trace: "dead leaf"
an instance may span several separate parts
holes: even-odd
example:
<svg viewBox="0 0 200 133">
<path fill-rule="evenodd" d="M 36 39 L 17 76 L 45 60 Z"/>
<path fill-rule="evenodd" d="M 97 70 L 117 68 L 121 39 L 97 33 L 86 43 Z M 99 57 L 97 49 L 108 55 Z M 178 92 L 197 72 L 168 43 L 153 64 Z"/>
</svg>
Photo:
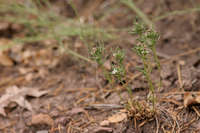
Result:
<svg viewBox="0 0 200 133">
<path fill-rule="evenodd" d="M 127 114 L 124 112 L 119 112 L 109 117 L 108 118 L 108 119 L 101 122 L 100 125 L 102 126 L 106 126 L 110 124 L 111 123 L 117 123 L 122 121 L 126 119 L 127 119 Z"/>
<path fill-rule="evenodd" d="M 191 105 L 198 104 L 200 104 L 200 96 L 199 92 L 198 94 L 190 92 L 188 92 L 184 94 L 184 106 L 185 108 Z"/>
<path fill-rule="evenodd" d="M 43 95 L 48 93 L 48 91 L 40 91 L 37 89 L 33 88 L 29 88 L 25 87 L 19 88 L 17 86 L 13 86 L 11 87 L 10 87 L 6 89 L 6 93 L 0 98 L 0 114 L 4 116 L 6 116 L 6 114 L 4 108 L 8 106 L 11 102 L 15 102 L 20 106 L 25 108 L 31 111 L 32 111 L 32 107 L 30 103 L 25 99 L 25 96 L 28 96 L 39 97 Z"/>
<path fill-rule="evenodd" d="M 46 124 L 50 126 L 53 126 L 54 125 L 54 121 L 53 120 L 49 115 L 45 114 L 38 114 L 33 116 L 32 117 L 31 124 L 34 125 L 42 124 Z"/>
<path fill-rule="evenodd" d="M 2 38 L 1 40 L 0 38 L 0 64 L 4 65 L 5 66 L 13 66 L 14 64 L 13 59 L 12 61 L 11 57 L 9 57 L 7 53 L 9 52 L 5 50 L 6 48 L 10 46 L 14 45 L 16 44 L 12 41 L 7 39 Z"/>
<path fill-rule="evenodd" d="M 110 121 L 110 123 L 115 123 L 120 122 L 126 119 L 127 118 L 127 114 L 125 113 L 119 112 L 121 113 L 118 113 L 108 118 L 108 121 Z"/>
<path fill-rule="evenodd" d="M 2 64 L 4 66 L 13 66 L 14 64 L 13 60 L 7 55 L 1 51 L 0 54 L 0 64 Z"/>
<path fill-rule="evenodd" d="M 99 124 L 102 126 L 109 126 L 110 122 L 108 120 L 104 120 Z"/>
</svg>

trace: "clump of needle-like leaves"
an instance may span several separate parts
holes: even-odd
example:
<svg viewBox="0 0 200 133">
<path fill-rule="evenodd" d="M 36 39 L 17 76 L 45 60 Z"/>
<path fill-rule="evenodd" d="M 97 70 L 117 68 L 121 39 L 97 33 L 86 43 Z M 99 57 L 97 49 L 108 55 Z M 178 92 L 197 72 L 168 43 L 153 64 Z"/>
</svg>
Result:
<svg viewBox="0 0 200 133">
<path fill-rule="evenodd" d="M 158 69 L 160 73 L 161 69 L 160 63 L 158 57 L 156 53 L 156 45 L 159 38 L 159 34 L 153 29 L 149 28 L 144 24 L 141 22 L 134 22 L 134 24 L 131 34 L 136 35 L 137 35 L 137 43 L 134 47 L 133 49 L 139 57 L 141 60 L 143 64 L 143 67 L 139 69 L 143 74 L 148 84 L 149 92 L 148 99 L 152 102 L 154 110 L 155 108 L 156 100 L 155 91 L 156 87 L 157 87 L 155 82 L 153 82 L 152 75 L 152 71 L 155 64 Z M 161 86 L 161 80 L 160 78 L 158 88 L 162 87 Z"/>
</svg>

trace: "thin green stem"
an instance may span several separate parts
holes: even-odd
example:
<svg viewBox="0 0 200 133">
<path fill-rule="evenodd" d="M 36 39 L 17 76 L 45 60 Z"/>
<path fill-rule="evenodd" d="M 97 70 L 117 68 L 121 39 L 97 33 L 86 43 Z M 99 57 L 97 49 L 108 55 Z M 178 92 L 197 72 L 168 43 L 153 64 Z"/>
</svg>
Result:
<svg viewBox="0 0 200 133">
<path fill-rule="evenodd" d="M 64 45 L 61 38 L 57 37 L 55 37 L 55 38 L 63 49 L 65 49 L 66 52 L 74 56 L 86 61 L 90 63 L 95 63 L 93 61 L 79 54 L 68 48 L 64 48 Z"/>
<path fill-rule="evenodd" d="M 121 3 L 125 4 L 127 6 L 131 9 L 143 20 L 145 24 L 149 26 L 149 28 L 154 28 L 154 24 L 153 23 L 147 16 L 147 15 L 142 12 L 135 4 L 132 0 L 121 0 Z"/>
<path fill-rule="evenodd" d="M 94 62 L 86 57 L 83 56 L 75 52 L 68 48 L 67 47 L 66 52 L 67 52 L 72 55 L 86 61 L 90 63 L 94 63 Z"/>
<path fill-rule="evenodd" d="M 151 99 L 153 106 L 154 111 L 155 109 L 155 101 L 156 103 L 155 95 L 155 91 L 154 93 L 155 89 L 155 88 L 153 84 L 152 80 L 150 76 L 151 74 L 150 69 L 151 71 L 151 64 L 147 62 L 149 61 L 145 60 L 147 59 L 143 57 L 142 60 L 144 68 L 145 73 L 145 77 L 148 83 L 150 92 L 152 93 L 151 96 L 152 94 L 152 99 Z"/>
<path fill-rule="evenodd" d="M 195 12 L 200 11 L 200 10 L 199 6 L 198 8 L 195 8 L 183 10 L 178 10 L 166 13 L 166 14 L 159 16 L 154 18 L 153 21 L 154 22 L 161 20 L 170 16 L 179 15 L 183 15 L 183 14 Z"/>
<path fill-rule="evenodd" d="M 71 7 L 73 10 L 76 16 L 79 18 L 79 15 L 75 5 L 73 2 L 73 0 L 69 0 L 69 2 L 68 2 Z"/>
</svg>

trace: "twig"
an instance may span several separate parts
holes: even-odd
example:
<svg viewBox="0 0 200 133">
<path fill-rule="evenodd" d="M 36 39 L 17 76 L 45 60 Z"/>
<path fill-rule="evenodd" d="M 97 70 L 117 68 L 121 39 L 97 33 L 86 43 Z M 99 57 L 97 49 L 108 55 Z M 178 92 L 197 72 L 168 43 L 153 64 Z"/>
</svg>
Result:
<svg viewBox="0 0 200 133">
<path fill-rule="evenodd" d="M 122 109 L 125 107 L 121 105 L 111 104 L 92 104 L 86 107 L 84 108 L 88 110 L 97 109 Z"/>
<path fill-rule="evenodd" d="M 163 63 L 168 63 L 166 62 L 177 60 L 177 58 L 181 58 L 180 57 L 188 55 L 193 54 L 200 51 L 200 47 L 197 48 L 193 49 L 192 49 L 188 51 L 184 52 L 180 54 L 178 54 L 174 56 L 172 56 L 168 59 L 161 61 Z"/>
<path fill-rule="evenodd" d="M 177 66 L 177 68 L 178 80 L 180 88 L 180 90 L 184 91 L 183 90 L 183 85 L 182 81 L 181 72 L 180 63 L 178 63 Z"/>
<path fill-rule="evenodd" d="M 79 104 L 91 96 L 91 94 L 86 95 L 85 97 L 81 98 L 76 101 L 76 104 Z"/>
<path fill-rule="evenodd" d="M 160 94 L 162 95 L 166 96 L 165 97 L 169 95 L 181 95 L 189 92 L 181 91 L 179 92 L 171 92 Z M 200 92 L 198 91 L 190 91 L 189 93 L 198 95 L 199 93 L 200 95 Z"/>
<path fill-rule="evenodd" d="M 148 122 L 148 120 L 145 120 L 137 126 L 140 128 L 144 125 L 144 124 Z"/>
<path fill-rule="evenodd" d="M 199 112 L 195 106 L 192 106 L 193 109 L 200 118 L 200 113 Z"/>
<path fill-rule="evenodd" d="M 178 129 L 177 133 L 180 133 L 180 126 L 176 118 L 175 121 Z"/>
<path fill-rule="evenodd" d="M 179 132 L 182 132 L 188 128 L 196 119 L 195 118 L 193 119 L 189 122 L 183 125 L 181 131 Z"/>
<path fill-rule="evenodd" d="M 159 133 L 159 125 L 160 127 L 159 122 L 157 116 L 155 116 L 157 128 L 156 131 L 156 133 Z"/>
</svg>

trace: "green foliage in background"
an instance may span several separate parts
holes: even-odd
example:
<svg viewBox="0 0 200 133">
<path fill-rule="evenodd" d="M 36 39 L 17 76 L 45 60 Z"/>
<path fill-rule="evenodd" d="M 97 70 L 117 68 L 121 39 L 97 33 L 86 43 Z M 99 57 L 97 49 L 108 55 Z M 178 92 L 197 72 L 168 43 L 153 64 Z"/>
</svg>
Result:
<svg viewBox="0 0 200 133">
<path fill-rule="evenodd" d="M 22 3 L 21 3 L 14 1 L 12 3 L 0 2 L 0 13 L 4 15 L 0 15 L 0 20 L 2 21 L 9 22 L 22 25 L 24 28 L 25 36 L 23 37 L 17 38 L 13 38 L 13 42 L 14 41 L 20 42 L 24 44 L 28 42 L 36 42 L 38 41 L 50 39 L 61 40 L 65 39 L 69 37 L 78 37 L 83 40 L 107 40 L 113 38 L 113 36 L 104 29 L 96 27 L 95 25 L 83 23 L 78 19 L 74 18 L 74 19 L 65 17 L 60 15 L 58 12 L 54 11 L 51 4 L 46 0 L 41 2 L 40 0 L 34 1 L 29 0 Z M 69 52 L 71 50 L 67 49 L 66 51 L 76 56 L 79 53 L 74 53 L 73 51 Z M 13 46 L 14 45 L 10 45 L 6 48 L 9 48 Z M 1 50 L 5 49 L 5 48 L 1 48 Z M 77 56 L 81 58 L 81 55 Z"/>
</svg>

